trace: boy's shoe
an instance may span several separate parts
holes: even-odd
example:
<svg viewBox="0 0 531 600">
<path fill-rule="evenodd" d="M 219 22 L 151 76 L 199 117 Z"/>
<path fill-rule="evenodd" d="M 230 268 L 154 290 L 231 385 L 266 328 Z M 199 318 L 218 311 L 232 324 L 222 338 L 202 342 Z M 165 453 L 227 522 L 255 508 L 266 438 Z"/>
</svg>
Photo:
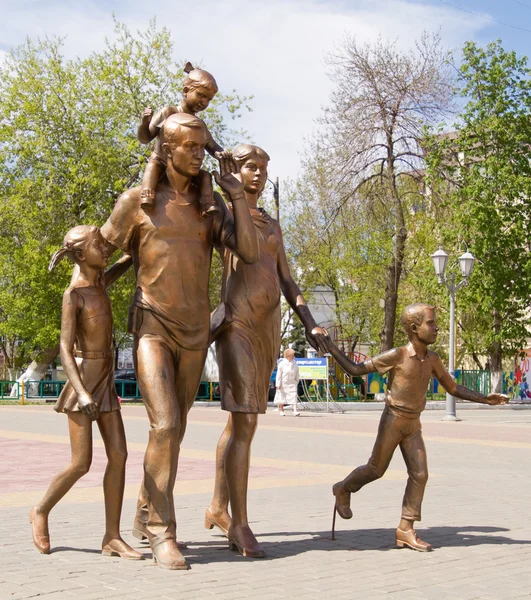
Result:
<svg viewBox="0 0 531 600">
<path fill-rule="evenodd" d="M 396 544 L 399 548 L 408 547 L 414 550 L 422 552 L 428 552 L 432 551 L 432 547 L 430 543 L 425 542 L 418 537 L 415 530 L 413 529 L 406 531 L 397 528 L 396 533 Z"/>
</svg>

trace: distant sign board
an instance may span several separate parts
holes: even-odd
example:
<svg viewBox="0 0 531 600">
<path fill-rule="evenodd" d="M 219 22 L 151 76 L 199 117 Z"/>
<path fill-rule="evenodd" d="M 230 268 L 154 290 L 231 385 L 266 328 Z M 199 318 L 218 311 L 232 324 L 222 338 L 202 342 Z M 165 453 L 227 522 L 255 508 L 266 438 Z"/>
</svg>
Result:
<svg viewBox="0 0 531 600">
<path fill-rule="evenodd" d="M 328 380 L 328 366 L 326 357 L 321 358 L 295 358 L 296 361 L 299 368 L 299 375 L 300 379 L 315 380 Z"/>
</svg>

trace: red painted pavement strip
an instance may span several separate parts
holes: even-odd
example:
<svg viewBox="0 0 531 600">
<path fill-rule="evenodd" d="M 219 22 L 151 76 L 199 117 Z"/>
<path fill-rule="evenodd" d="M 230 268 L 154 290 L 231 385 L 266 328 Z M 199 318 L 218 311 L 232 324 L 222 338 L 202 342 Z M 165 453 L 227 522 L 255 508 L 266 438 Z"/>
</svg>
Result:
<svg viewBox="0 0 531 600">
<path fill-rule="evenodd" d="M 0 438 L 0 493 L 40 490 L 46 489 L 55 474 L 69 464 L 70 450 L 67 444 L 60 443 Z M 215 465 L 214 461 L 181 457 L 177 480 L 200 480 L 214 477 Z M 104 449 L 95 447 L 93 454 L 93 459 L 90 471 L 75 484 L 78 488 L 101 487 L 107 462 Z M 140 482 L 143 472 L 143 452 L 129 450 L 128 454 L 126 483 Z M 265 467 L 251 467 L 252 477 L 276 476 L 283 475 L 290 476 L 289 471 Z"/>
</svg>

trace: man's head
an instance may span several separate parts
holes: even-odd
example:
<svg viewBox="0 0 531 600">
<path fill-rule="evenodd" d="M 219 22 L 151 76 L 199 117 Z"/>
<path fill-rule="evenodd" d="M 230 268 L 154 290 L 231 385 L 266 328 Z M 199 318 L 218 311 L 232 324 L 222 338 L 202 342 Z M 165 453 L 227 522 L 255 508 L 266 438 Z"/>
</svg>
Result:
<svg viewBox="0 0 531 600">
<path fill-rule="evenodd" d="M 435 342 L 437 338 L 438 329 L 436 320 L 435 307 L 421 303 L 415 303 L 406 307 L 402 313 L 401 318 L 401 323 L 410 341 L 417 339 L 421 342 L 427 344 L 431 344 Z"/>
<path fill-rule="evenodd" d="M 208 133 L 203 121 L 193 115 L 185 113 L 176 113 L 167 118 L 161 130 L 162 147 L 167 157 L 168 166 L 171 164 L 176 172 L 189 178 L 198 174 L 204 158 L 205 148 L 208 138 Z"/>
</svg>

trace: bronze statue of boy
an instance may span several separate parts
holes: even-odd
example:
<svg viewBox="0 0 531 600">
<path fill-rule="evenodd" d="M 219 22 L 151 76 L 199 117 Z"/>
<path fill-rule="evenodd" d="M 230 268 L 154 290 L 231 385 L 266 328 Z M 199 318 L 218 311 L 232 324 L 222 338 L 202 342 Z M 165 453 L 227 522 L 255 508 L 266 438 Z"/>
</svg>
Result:
<svg viewBox="0 0 531 600">
<path fill-rule="evenodd" d="M 335 501 L 332 535 L 333 539 L 336 511 L 344 519 L 351 519 L 350 494 L 358 491 L 365 485 L 383 476 L 389 465 L 396 447 L 400 446 L 408 472 L 408 480 L 403 500 L 401 520 L 396 532 L 396 545 L 401 548 L 406 546 L 418 551 L 432 551 L 432 546 L 418 537 L 413 527 L 414 521 L 421 521 L 421 506 L 428 475 L 426 452 L 421 430 L 420 415 L 426 405 L 426 393 L 431 376 L 436 377 L 445 390 L 461 399 L 492 405 L 505 404 L 508 400 L 507 395 L 492 393 L 487 396 L 456 384 L 435 352 L 428 350 L 428 346 L 436 341 L 438 330 L 434 306 L 417 303 L 405 308 L 400 318 L 409 340 L 408 345 L 390 350 L 362 363 L 353 363 L 333 344 L 330 351 L 343 370 L 351 375 L 358 376 L 377 371 L 381 374 L 389 373 L 385 404 L 372 454 L 367 464 L 356 468 L 343 480 L 333 486 Z"/>
</svg>

